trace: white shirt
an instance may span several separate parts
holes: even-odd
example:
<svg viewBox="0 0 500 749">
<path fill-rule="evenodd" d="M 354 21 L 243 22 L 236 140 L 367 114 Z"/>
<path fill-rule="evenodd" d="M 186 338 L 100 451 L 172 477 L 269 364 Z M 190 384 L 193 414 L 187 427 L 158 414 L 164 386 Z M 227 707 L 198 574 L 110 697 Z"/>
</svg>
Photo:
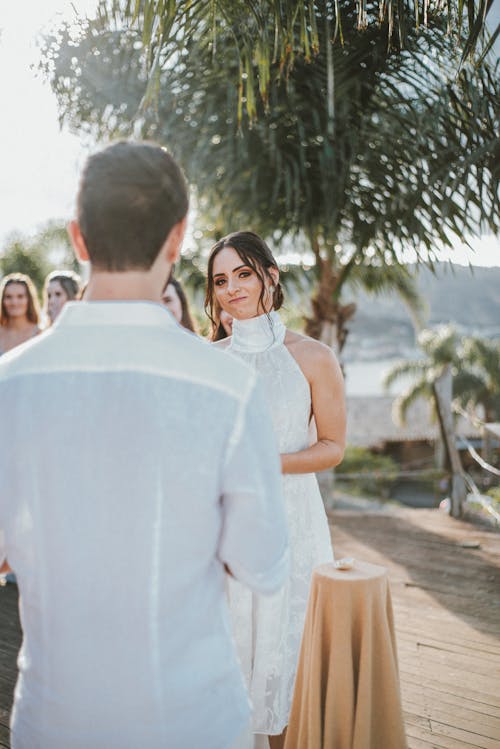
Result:
<svg viewBox="0 0 500 749">
<path fill-rule="evenodd" d="M 260 593 L 274 592 L 284 581 L 289 561 L 277 447 L 263 397 L 254 375 L 243 363 L 179 328 L 165 307 L 147 302 L 80 302 L 67 304 L 52 329 L 2 357 L 0 364 L 0 525 L 0 560 L 6 555 L 18 578 L 23 639 L 12 721 L 12 749 L 222 749 L 231 744 L 248 720 L 249 707 L 229 628 L 224 587 L 226 562 L 236 578 Z"/>
</svg>

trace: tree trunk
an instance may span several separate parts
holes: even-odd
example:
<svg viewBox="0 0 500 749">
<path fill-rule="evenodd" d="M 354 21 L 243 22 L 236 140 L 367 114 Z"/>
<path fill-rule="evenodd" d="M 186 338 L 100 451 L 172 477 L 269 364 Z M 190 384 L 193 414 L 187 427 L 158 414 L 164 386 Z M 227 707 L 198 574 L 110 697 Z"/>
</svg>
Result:
<svg viewBox="0 0 500 749">
<path fill-rule="evenodd" d="M 311 240 L 311 245 L 315 255 L 320 277 L 318 287 L 311 301 L 312 309 L 312 315 L 306 319 L 305 330 L 306 334 L 326 344 L 339 355 L 345 343 L 348 333 L 345 323 L 355 314 L 356 304 L 342 305 L 338 302 L 338 297 L 343 280 L 342 274 L 335 270 L 331 258 L 321 259 L 317 237 Z M 327 510 L 333 509 L 334 497 L 334 477 L 335 469 L 318 472 L 317 476 L 321 494 Z"/>
<path fill-rule="evenodd" d="M 467 489 L 460 457 L 455 442 L 455 434 L 451 407 L 452 391 L 452 381 L 451 366 L 447 365 L 442 375 L 434 382 L 433 387 L 442 438 L 445 446 L 449 466 L 451 470 L 451 493 L 450 514 L 454 517 L 461 517 L 467 494 Z"/>
<path fill-rule="evenodd" d="M 312 314 L 306 321 L 305 330 L 306 334 L 324 343 L 330 347 L 339 355 L 344 347 L 348 333 L 346 323 L 354 316 L 356 309 L 356 304 L 352 303 L 343 305 L 338 301 L 342 279 L 342 274 L 333 268 L 331 258 L 323 259 L 319 256 L 319 252 L 316 247 L 315 253 L 320 270 L 320 278 L 317 290 L 311 300 Z"/>
</svg>

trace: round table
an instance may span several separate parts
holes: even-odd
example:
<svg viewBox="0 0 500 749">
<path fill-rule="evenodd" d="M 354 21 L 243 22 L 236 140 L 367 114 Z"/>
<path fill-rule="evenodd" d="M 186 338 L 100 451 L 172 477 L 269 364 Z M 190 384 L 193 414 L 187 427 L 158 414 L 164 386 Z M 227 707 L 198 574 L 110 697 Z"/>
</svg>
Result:
<svg viewBox="0 0 500 749">
<path fill-rule="evenodd" d="M 386 568 L 356 560 L 351 570 L 338 570 L 332 562 L 318 567 L 313 574 L 285 749 L 405 749 L 406 745 L 401 706 L 392 606 Z"/>
</svg>

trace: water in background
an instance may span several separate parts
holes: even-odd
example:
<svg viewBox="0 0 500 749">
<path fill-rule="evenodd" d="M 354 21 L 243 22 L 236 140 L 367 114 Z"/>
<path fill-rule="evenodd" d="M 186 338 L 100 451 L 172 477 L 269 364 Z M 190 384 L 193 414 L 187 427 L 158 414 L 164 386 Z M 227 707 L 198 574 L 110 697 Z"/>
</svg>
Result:
<svg viewBox="0 0 500 749">
<path fill-rule="evenodd" d="M 384 396 L 391 395 L 396 396 L 404 392 L 411 382 L 410 377 L 400 380 L 392 386 L 390 390 L 386 390 L 383 386 L 383 379 L 391 368 L 396 364 L 401 361 L 401 357 L 395 358 L 380 359 L 373 361 L 348 361 L 343 364 L 345 376 L 346 391 L 347 397 L 376 396 Z"/>
</svg>

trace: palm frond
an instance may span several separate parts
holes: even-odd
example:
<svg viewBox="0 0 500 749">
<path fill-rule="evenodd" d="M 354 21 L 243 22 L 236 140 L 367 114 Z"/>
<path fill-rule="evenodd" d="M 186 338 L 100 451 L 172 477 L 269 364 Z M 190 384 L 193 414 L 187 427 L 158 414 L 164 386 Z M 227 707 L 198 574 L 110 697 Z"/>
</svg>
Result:
<svg viewBox="0 0 500 749">
<path fill-rule="evenodd" d="M 407 379 L 409 376 L 424 381 L 428 365 L 428 361 L 424 359 L 419 360 L 401 361 L 391 367 L 391 368 L 384 378 L 383 383 L 384 388 L 388 389 L 395 383 L 403 379 Z"/>
<path fill-rule="evenodd" d="M 411 406 L 420 399 L 427 401 L 432 397 L 432 386 L 425 380 L 421 380 L 416 383 L 402 395 L 395 399 L 393 406 L 393 414 L 396 420 L 401 424 L 406 424 L 406 419 Z"/>
<path fill-rule="evenodd" d="M 162 0 L 100 0 L 97 13 L 102 22 L 116 25 L 118 21 L 139 33 L 146 52 L 148 89 L 155 87 L 158 59 L 165 56 L 164 50 L 174 38 L 185 48 L 203 35 L 207 35 L 214 51 L 223 48 L 222 35 L 229 30 L 236 41 L 244 94 L 239 96 L 240 107 L 245 102 L 247 114 L 253 119 L 258 113 L 254 89 L 258 89 L 263 102 L 267 102 L 274 65 L 278 68 L 280 77 L 286 78 L 298 61 L 309 62 L 322 51 L 325 40 L 321 38 L 320 30 L 326 17 L 329 21 L 331 10 L 326 3 L 316 3 L 312 0 L 285 0 L 281 2 L 256 3 L 239 0 L 213 0 L 209 3 L 198 0 L 181 0 L 166 2 Z M 478 59 L 482 62 L 489 45 L 488 36 L 484 33 L 486 17 L 492 0 L 468 0 L 466 18 L 461 11 L 463 0 L 432 4 L 424 0 L 422 14 L 418 3 L 368 3 L 364 0 L 357 3 L 357 13 L 351 3 L 335 0 L 332 7 L 335 18 L 335 34 L 328 33 L 328 42 L 343 45 L 346 33 L 367 33 L 375 29 L 387 53 L 398 53 L 407 48 L 410 28 L 415 33 L 423 26 L 431 28 L 437 23 L 445 24 L 447 32 L 462 52 L 462 62 L 479 47 Z M 254 81 L 249 65 L 255 63 L 260 75 Z"/>
<path fill-rule="evenodd" d="M 491 387 L 497 389 L 500 393 L 500 342 L 496 341 L 491 341 L 474 337 L 470 337 L 464 340 L 462 350 L 463 361 L 470 367 L 476 368 L 484 373 L 485 378 L 489 381 Z"/>
</svg>

